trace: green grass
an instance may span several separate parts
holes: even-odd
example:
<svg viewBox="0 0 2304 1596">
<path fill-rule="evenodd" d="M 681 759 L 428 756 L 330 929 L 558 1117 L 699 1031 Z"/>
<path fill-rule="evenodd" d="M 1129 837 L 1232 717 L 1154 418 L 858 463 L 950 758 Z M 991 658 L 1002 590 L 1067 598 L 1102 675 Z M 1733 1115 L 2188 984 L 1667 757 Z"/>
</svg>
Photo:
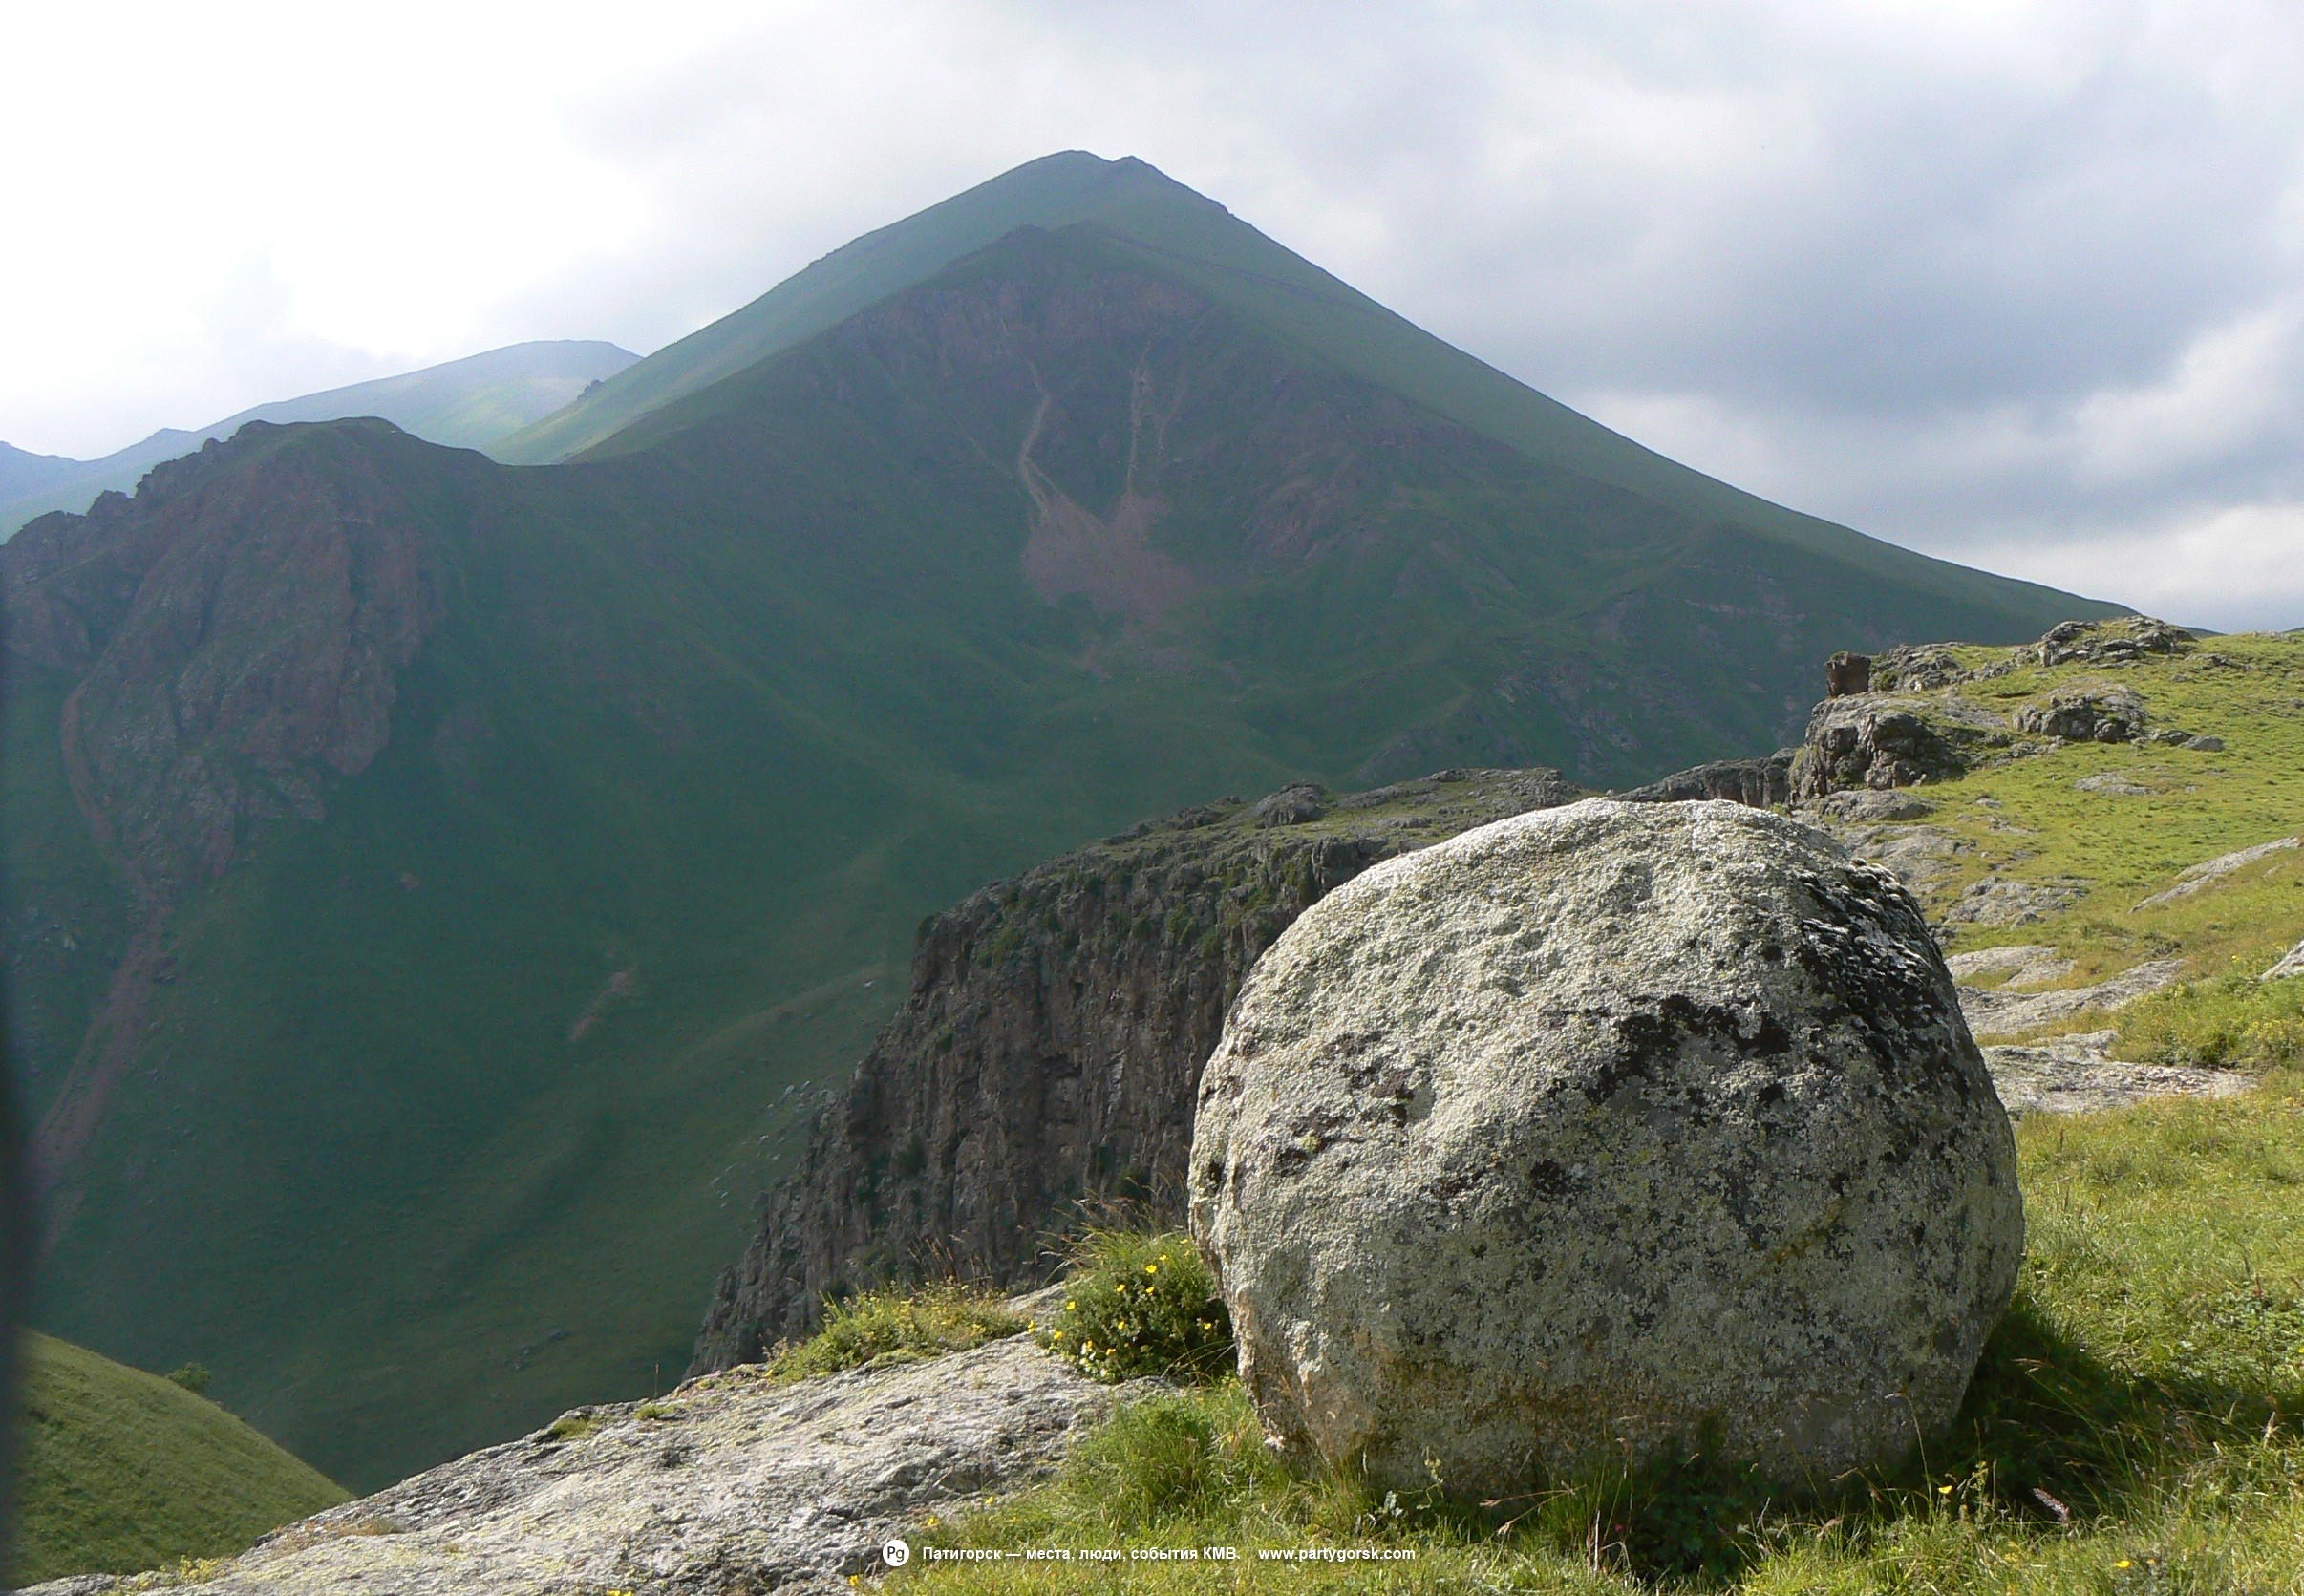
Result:
<svg viewBox="0 0 2304 1596">
<path fill-rule="evenodd" d="M 772 1378 L 792 1380 L 858 1368 L 924 1360 L 1023 1332 L 1027 1322 L 1008 1309 L 1004 1299 L 950 1282 L 908 1291 L 873 1291 L 827 1305 L 822 1329 L 803 1343 L 777 1350 L 767 1361 Z"/>
<path fill-rule="evenodd" d="M 2120 1013 L 2119 1030 L 2124 1055 L 2141 1061 L 2260 1072 L 2295 1063 L 2304 1056 L 2304 980 L 2292 978 L 2267 982 L 2245 976 L 2229 975 L 2203 982 L 2189 982 L 2140 1000 Z"/>
<path fill-rule="evenodd" d="M 1684 1587 L 1774 1592 L 2004 1592 L 2292 1591 L 2304 1577 L 2304 1238 L 2293 1219 L 2304 1197 L 2304 1075 L 2277 1071 L 2250 1097 L 2208 1103 L 2161 1103 L 2099 1117 L 2030 1120 L 2018 1131 L 2032 1241 L 2016 1305 L 1991 1342 L 1955 1429 L 1906 1473 L 1855 1482 L 1845 1497 L 1824 1502 L 1775 1496 L 1735 1472 L 1696 1463 L 1641 1478 L 1562 1482 L 1486 1506 L 1375 1496 L 1347 1478 L 1291 1473 L 1266 1452 L 1253 1410 L 1236 1379 L 1181 1391 L 1130 1407 L 1086 1440 L 1055 1481 L 928 1528 L 922 1542 L 941 1547 L 1239 1547 L 1242 1561 L 931 1564 L 924 1558 L 888 1583 L 893 1591 L 1212 1590 L 1259 1589 L 1619 1591 Z M 1375 1548 L 1416 1555 L 1396 1563 L 1269 1564 L 1254 1554 L 1273 1547 Z"/>
<path fill-rule="evenodd" d="M 346 1500 L 345 1491 L 228 1413 L 165 1378 L 110 1361 L 72 1344 L 34 1334 L 27 1336 L 18 1436 L 21 1446 L 20 1521 L 10 1568 L 12 1581 L 27 1584 L 86 1572 L 132 1573 L 178 1561 L 235 1554 L 270 1530 Z"/>
<path fill-rule="evenodd" d="M 2153 725 L 2223 738 L 2223 752 L 2128 744 L 2080 744 L 1992 764 L 1925 791 L 1935 812 L 1913 823 L 1949 834 L 1961 846 L 1950 872 L 1923 894 L 1930 910 L 1941 914 L 1968 885 L 1991 873 L 2019 882 L 2080 883 L 2081 895 L 2065 908 L 2031 924 L 1996 928 L 1956 926 L 1952 946 L 1961 950 L 2016 944 L 2046 944 L 2076 962 L 2066 986 L 2087 985 L 2146 959 L 2182 958 L 2188 990 L 2125 1009 L 2117 1020 L 2134 1055 L 2173 1061 L 2280 1063 L 2295 1054 L 2277 1031 L 2293 999 L 2227 979 L 2255 976 L 2304 937 L 2304 849 L 2278 851 L 2189 895 L 2142 907 L 2193 864 L 2304 831 L 2304 638 L 2280 634 L 2210 638 L 2190 653 L 2113 669 L 2027 667 L 1951 691 L 2001 715 L 2060 689 L 2124 688 L 2144 697 Z M 2146 790 L 2141 797 L 2084 790 L 2078 782 L 2106 774 Z M 2006 650 L 1970 647 L 1953 651 L 1970 668 L 2005 662 Z M 2097 1029 L 2113 1021 L 2090 1012 L 2050 1028 L 2049 1032 Z"/>
</svg>

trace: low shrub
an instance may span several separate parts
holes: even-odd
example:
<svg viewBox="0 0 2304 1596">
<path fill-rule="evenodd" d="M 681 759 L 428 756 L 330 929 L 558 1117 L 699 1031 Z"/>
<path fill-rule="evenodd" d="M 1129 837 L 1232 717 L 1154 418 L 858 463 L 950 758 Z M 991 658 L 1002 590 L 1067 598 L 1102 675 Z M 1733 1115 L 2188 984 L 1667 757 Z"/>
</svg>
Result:
<svg viewBox="0 0 2304 1596">
<path fill-rule="evenodd" d="M 877 1362 L 913 1361 L 963 1351 L 1025 1330 L 1025 1321 L 1010 1310 L 1002 1297 L 950 1282 L 930 1286 L 865 1292 L 843 1302 L 827 1302 L 823 1328 L 808 1341 L 779 1349 L 770 1360 L 771 1374 L 779 1379 L 797 1379 L 853 1369 Z"/>
<path fill-rule="evenodd" d="M 1076 1245 L 1062 1309 L 1031 1328 L 1040 1345 L 1092 1377 L 1111 1383 L 1146 1375 L 1205 1380 L 1230 1371 L 1234 1357 L 1230 1325 L 1212 1274 L 1188 1237 L 1175 1232 L 1153 1234 L 1113 1229 L 1089 1231 Z"/>
</svg>

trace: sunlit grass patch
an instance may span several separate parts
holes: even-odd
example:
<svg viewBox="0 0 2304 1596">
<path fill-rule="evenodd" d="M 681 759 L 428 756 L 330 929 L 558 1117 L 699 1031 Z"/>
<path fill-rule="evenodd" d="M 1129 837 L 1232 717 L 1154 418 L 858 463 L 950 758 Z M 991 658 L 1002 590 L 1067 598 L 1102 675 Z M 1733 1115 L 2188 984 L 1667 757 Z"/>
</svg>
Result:
<svg viewBox="0 0 2304 1596">
<path fill-rule="evenodd" d="M 2123 1055 L 2142 1061 L 2260 1071 L 2304 1063 L 2304 979 L 2263 981 L 2241 975 L 2187 984 L 2138 1001 L 2121 1013 L 2118 1024 Z"/>
<path fill-rule="evenodd" d="M 916 1287 L 867 1292 L 827 1305 L 823 1328 L 807 1341 L 777 1350 L 767 1362 L 772 1378 L 798 1379 L 876 1364 L 920 1360 L 971 1349 L 990 1341 L 1022 1332 L 1026 1324 L 1000 1296 L 951 1282 Z"/>
</svg>

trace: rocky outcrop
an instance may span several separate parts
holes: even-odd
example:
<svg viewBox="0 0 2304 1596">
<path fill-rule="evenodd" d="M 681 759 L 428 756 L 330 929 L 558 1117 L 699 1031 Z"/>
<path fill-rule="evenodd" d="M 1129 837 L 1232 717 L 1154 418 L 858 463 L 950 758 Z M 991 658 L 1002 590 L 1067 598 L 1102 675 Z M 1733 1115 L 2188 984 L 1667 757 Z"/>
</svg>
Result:
<svg viewBox="0 0 2304 1596">
<path fill-rule="evenodd" d="M 1960 748 L 1928 705 L 1885 694 L 1867 694 L 1828 699 L 1816 708 L 1791 771 L 1791 784 L 1796 798 L 1820 798 L 1837 790 L 1867 787 L 1884 789 L 1947 779 L 1968 768 Z"/>
<path fill-rule="evenodd" d="M 2043 987 L 2070 976 L 2077 961 L 2060 956 L 2054 947 L 2044 945 L 2013 945 L 1948 955 L 1947 968 L 1957 982 L 1968 983 L 1979 976 L 2002 975 L 2007 988 Z"/>
<path fill-rule="evenodd" d="M 1893 880 L 1793 821 L 1725 802 L 1656 807 L 1597 799 L 1499 823 L 1372 871 L 1306 912 L 1253 971 L 1204 1076 L 1191 1163 L 1193 1229 L 1216 1264 L 1240 1347 L 1241 1372 L 1276 1443 L 1298 1457 L 1366 1468 L 1378 1484 L 1490 1497 L 1526 1489 L 1533 1478 L 1699 1446 L 1794 1482 L 1897 1461 L 1952 1422 L 1986 1336 L 2011 1298 L 2024 1236 L 2013 1137 L 1918 905 Z"/>
<path fill-rule="evenodd" d="M 2304 845 L 2304 837 L 2292 836 L 2273 840 L 2222 855 L 2186 868 L 2175 884 L 2138 902 L 2133 907 L 2139 910 L 2160 906 L 2198 893 L 2210 887 L 2227 877 L 2271 857 Z"/>
<path fill-rule="evenodd" d="M 2190 651 L 2196 645 L 2190 633 L 2151 617 L 2134 616 L 2103 622 L 2067 621 L 2050 629 L 2037 644 L 2020 647 L 2012 652 L 2016 663 L 2051 667 L 2079 663 L 2104 666 L 2121 666 L 2149 655 L 2172 655 Z"/>
<path fill-rule="evenodd" d="M 1196 1084 L 1242 980 L 1260 955 L 1306 908 L 1374 863 L 1506 816 L 1568 801 L 1578 795 L 1550 771 L 1456 772 L 1342 798 L 1297 786 L 1250 806 L 1232 801 L 1184 812 L 991 886 L 923 926 L 906 1006 L 880 1035 L 847 1090 L 820 1115 L 798 1170 L 767 1197 L 759 1228 L 740 1263 L 722 1277 L 697 1342 L 694 1369 L 726 1368 L 815 1327 L 822 1299 L 864 1286 L 953 1271 L 972 1279 L 1022 1286 L 1053 1277 L 1052 1235 L 1077 1222 L 1080 1202 L 1127 1199 L 1179 1221 Z"/>
<path fill-rule="evenodd" d="M 258 823 L 289 818 L 319 819 L 330 781 L 364 770 L 386 744 L 398 674 L 440 619 L 444 596 L 421 510 L 391 469 L 395 441 L 421 449 L 384 422 L 339 422 L 325 430 L 251 424 L 233 439 L 154 470 L 133 499 L 107 493 L 84 516 L 44 516 L 0 546 L 8 652 L 77 677 L 62 716 L 63 754 L 88 828 L 142 903 L 163 904 L 222 874 Z"/>
<path fill-rule="evenodd" d="M 1950 649 L 1940 645 L 1913 645 L 1887 650 L 1874 663 L 1870 683 L 1876 691 L 1908 692 L 1929 691 L 1976 679 L 1985 675 L 2005 673 L 2005 665 L 1974 670 L 1963 667 Z"/>
<path fill-rule="evenodd" d="M 1961 988 L 1961 1006 L 1972 1032 L 1980 1035 L 2008 1035 L 2042 1029 L 2093 1010 L 2112 1011 L 2175 983 L 2183 974 L 2184 961 L 2180 959 L 2146 961 L 2104 980 L 2085 987 L 2032 991 L 2018 990 Z"/>
<path fill-rule="evenodd" d="M 754 1368 L 690 1383 L 667 1398 L 578 1410 L 523 1439 L 473 1454 L 280 1530 L 193 1584 L 213 1596 L 338 1596 L 352 1590 L 404 1596 L 587 1596 L 620 1590 L 715 1596 L 846 1594 L 852 1576 L 886 1571 L 889 1540 L 933 1535 L 925 1519 L 1034 1481 L 1059 1460 L 1075 1438 L 1120 1402 L 1152 1389 L 1103 1386 L 1075 1373 L 1020 1336 L 934 1360 L 778 1384 Z M 89 1596 L 152 1587 L 148 1578 L 94 1576 L 34 1587 L 45 1596 Z"/>
<path fill-rule="evenodd" d="M 1872 688 L 1872 659 L 1868 656 L 1845 650 L 1834 654 L 1825 662 L 1826 696 L 1834 698 L 1867 693 Z"/>
<path fill-rule="evenodd" d="M 2158 621 L 2135 616 L 2123 621 L 2060 623 L 2036 644 L 2014 648 L 2005 659 L 1970 668 L 1945 645 L 1906 645 L 1872 657 L 1840 653 L 1825 663 L 1828 697 L 1815 708 L 1789 777 L 1796 803 L 1853 789 L 1884 790 L 1948 780 L 1988 761 L 2037 753 L 2067 741 L 2148 742 L 2212 753 L 2221 742 L 2171 729 L 2150 732 L 2144 700 L 2131 690 L 2085 684 L 2057 691 L 2044 701 L 2020 706 L 2007 718 L 1950 689 L 2004 676 L 2020 666 L 2084 664 L 2110 667 L 2193 649 L 2190 635 Z"/>
<path fill-rule="evenodd" d="M 1726 800 L 1766 809 L 1790 802 L 1792 796 L 1791 771 L 1798 751 L 1785 748 L 1764 759 L 1735 759 L 1707 762 L 1617 795 L 1623 801 L 1644 802 Z"/>
<path fill-rule="evenodd" d="M 2044 704 L 2028 705 L 2018 710 L 2014 718 L 2017 731 L 2072 741 L 2128 742 L 2137 740 L 2144 732 L 2147 716 L 2143 699 L 2128 691 L 2100 692 L 2072 690 L 2054 692 Z"/>
<path fill-rule="evenodd" d="M 2035 1045 L 1984 1047 L 1997 1093 L 2013 1119 L 2038 1114 L 2096 1113 L 2168 1096 L 2222 1098 L 2251 1091 L 2255 1082 L 2240 1073 L 2218 1069 L 2126 1062 L 2111 1057 L 2117 1032 L 2106 1031 L 2067 1035 Z"/>
<path fill-rule="evenodd" d="M 2037 923 L 2081 900 L 2093 883 L 2090 880 L 2070 878 L 2042 881 L 2024 881 L 1991 873 L 1970 884 L 1946 909 L 1943 918 L 1945 925 L 2005 927 Z"/>
</svg>

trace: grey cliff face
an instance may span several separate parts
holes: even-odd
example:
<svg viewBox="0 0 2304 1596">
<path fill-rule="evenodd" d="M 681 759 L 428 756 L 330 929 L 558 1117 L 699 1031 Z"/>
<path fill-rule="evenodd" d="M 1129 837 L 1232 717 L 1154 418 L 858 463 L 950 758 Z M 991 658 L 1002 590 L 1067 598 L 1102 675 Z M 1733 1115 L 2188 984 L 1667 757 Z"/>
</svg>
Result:
<svg viewBox="0 0 2304 1596">
<path fill-rule="evenodd" d="M 1096 845 L 985 889 L 923 927 L 907 1005 L 883 1032 L 846 1092 L 820 1116 L 798 1171 L 772 1192 L 745 1257 L 722 1277 L 696 1344 L 694 1370 L 725 1368 L 815 1329 L 825 1294 L 948 1273 L 1018 1287 L 1053 1279 L 1057 1261 L 1049 1244 L 1089 1200 L 1132 1199 L 1166 1222 L 1179 1222 L 1198 1077 L 1248 968 L 1306 907 L 1376 862 L 1506 816 L 1568 801 L 1578 795 L 1551 771 L 1457 772 L 1341 798 L 1294 786 L 1257 803 L 1207 805 Z"/>
<path fill-rule="evenodd" d="M 1916 904 L 1892 879 L 1791 820 L 1725 803 L 1638 805 L 1596 799 L 1492 825 L 1370 871 L 1306 912 L 1254 969 L 1203 1077 L 1191 1167 L 1192 1227 L 1218 1266 L 1250 1388 L 1276 1443 L 1299 1456 L 1362 1463 L 1383 1483 L 1493 1494 L 1602 1459 L 1702 1442 L 1794 1482 L 1896 1459 L 1952 1418 L 1985 1339 L 2011 1297 L 2024 1236 L 2012 1132 Z"/>
</svg>

